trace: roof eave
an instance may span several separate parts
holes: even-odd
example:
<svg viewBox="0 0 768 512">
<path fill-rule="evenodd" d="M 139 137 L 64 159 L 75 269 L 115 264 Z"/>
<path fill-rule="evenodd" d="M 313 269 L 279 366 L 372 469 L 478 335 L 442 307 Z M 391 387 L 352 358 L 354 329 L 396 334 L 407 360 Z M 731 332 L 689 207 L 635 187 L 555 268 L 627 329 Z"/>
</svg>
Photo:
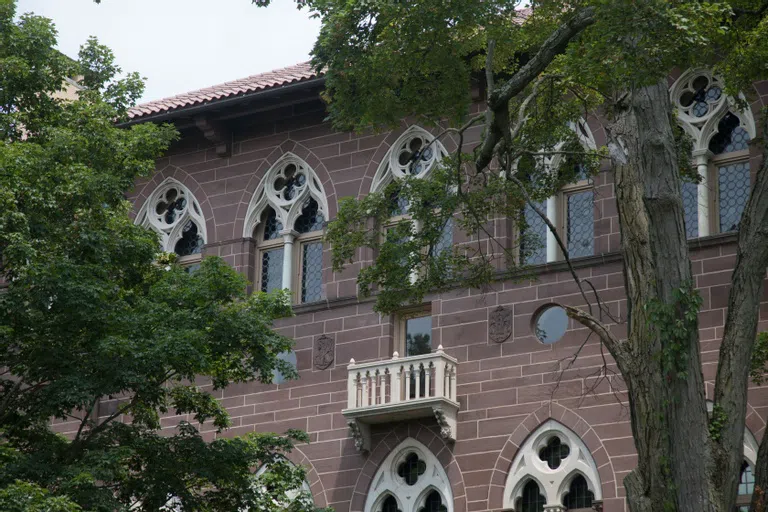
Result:
<svg viewBox="0 0 768 512">
<path fill-rule="evenodd" d="M 322 76 L 278 86 L 267 89 L 250 92 L 227 98 L 214 100 L 195 105 L 177 108 L 162 112 L 140 116 L 117 124 L 120 127 L 127 127 L 136 124 L 148 122 L 160 122 L 171 121 L 177 118 L 204 113 L 209 110 L 233 106 L 239 103 L 255 99 L 267 99 L 273 96 L 288 92 L 294 92 L 320 85 L 324 82 L 325 77 L 323 76 Z"/>
</svg>

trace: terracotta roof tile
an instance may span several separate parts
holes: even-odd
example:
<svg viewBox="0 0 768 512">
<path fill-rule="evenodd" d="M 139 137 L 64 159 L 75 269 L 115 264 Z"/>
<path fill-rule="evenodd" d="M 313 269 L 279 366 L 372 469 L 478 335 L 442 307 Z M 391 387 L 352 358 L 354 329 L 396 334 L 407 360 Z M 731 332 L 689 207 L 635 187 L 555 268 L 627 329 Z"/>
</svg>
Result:
<svg viewBox="0 0 768 512">
<path fill-rule="evenodd" d="M 243 94 L 279 87 L 316 78 L 320 75 L 313 69 L 309 62 L 304 62 L 296 65 L 259 74 L 167 98 L 160 99 L 137 105 L 129 110 L 129 118 L 135 119 L 150 115 L 162 113 L 224 99 Z"/>
</svg>

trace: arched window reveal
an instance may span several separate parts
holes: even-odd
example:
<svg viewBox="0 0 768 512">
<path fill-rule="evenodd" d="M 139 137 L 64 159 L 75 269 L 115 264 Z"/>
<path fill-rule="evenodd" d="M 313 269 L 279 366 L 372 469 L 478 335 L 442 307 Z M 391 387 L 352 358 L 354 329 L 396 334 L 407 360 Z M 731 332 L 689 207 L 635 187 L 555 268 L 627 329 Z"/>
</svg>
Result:
<svg viewBox="0 0 768 512">
<path fill-rule="evenodd" d="M 137 216 L 136 223 L 154 231 L 160 235 L 161 245 L 160 249 L 165 252 L 174 252 L 180 257 L 184 263 L 192 263 L 199 259 L 207 239 L 205 221 L 198 201 L 186 186 L 174 179 L 168 178 L 159 185 L 149 197 Z"/>
<path fill-rule="evenodd" d="M 255 238 L 258 245 L 256 261 L 258 288 L 266 292 L 278 289 L 287 289 L 293 292 L 296 301 L 301 303 L 314 302 L 322 299 L 322 259 L 323 254 L 322 235 L 328 209 L 325 193 L 319 179 L 306 162 L 291 153 L 287 153 L 268 171 L 254 194 L 248 209 L 243 236 Z"/>
<path fill-rule="evenodd" d="M 680 77 L 670 89 L 670 98 L 677 111 L 679 123 L 693 141 L 693 157 L 699 182 L 684 181 L 681 186 L 687 237 L 692 238 L 737 230 L 751 187 L 748 144 L 755 134 L 755 123 L 750 110 L 738 110 L 735 99 L 724 95 L 722 79 L 714 75 L 708 70 L 689 70 Z"/>
<path fill-rule="evenodd" d="M 453 512 L 453 498 L 449 480 L 441 464 L 430 450 L 414 439 L 410 438 L 405 440 L 392 450 L 379 467 L 372 481 L 364 508 L 364 512 Z"/>
<path fill-rule="evenodd" d="M 594 501 L 602 500 L 599 475 L 591 453 L 583 442 L 574 432 L 555 420 L 548 420 L 535 430 L 526 440 L 518 451 L 512 463 L 505 485 L 503 507 L 513 509 L 517 512 L 533 512 L 547 510 L 571 510 L 590 509 Z"/>
</svg>

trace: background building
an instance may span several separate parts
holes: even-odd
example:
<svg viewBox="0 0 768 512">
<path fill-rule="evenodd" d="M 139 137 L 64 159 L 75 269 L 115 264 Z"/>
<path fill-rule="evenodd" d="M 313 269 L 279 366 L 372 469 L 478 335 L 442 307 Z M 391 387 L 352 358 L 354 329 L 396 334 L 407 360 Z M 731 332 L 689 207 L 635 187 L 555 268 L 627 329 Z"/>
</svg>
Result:
<svg viewBox="0 0 768 512">
<path fill-rule="evenodd" d="M 404 121 L 396 131 L 355 135 L 331 130 L 319 95 L 324 81 L 306 63 L 135 107 L 130 123 L 172 121 L 183 136 L 157 164 L 157 174 L 137 185 L 132 195 L 137 221 L 161 234 L 165 250 L 177 252 L 191 266 L 204 255 L 219 255 L 248 277 L 256 289 L 290 288 L 294 293 L 296 317 L 279 322 L 278 330 L 296 341 L 295 352 L 283 356 L 296 364 L 301 379 L 289 382 L 276 374 L 275 383 L 232 386 L 218 396 L 231 413 L 235 427 L 222 435 L 296 428 L 309 432 L 312 443 L 297 448 L 290 459 L 308 468 L 308 484 L 317 506 L 330 506 L 340 512 L 454 512 L 496 510 L 625 510 L 623 478 L 637 463 L 622 382 L 606 352 L 556 309 L 545 309 L 553 300 L 578 305 L 582 299 L 543 223 L 528 211 L 531 233 L 540 235 L 541 244 L 526 251 L 525 262 L 536 266 L 537 280 L 520 283 L 498 281 L 490 290 L 458 289 L 427 297 L 423 305 L 386 317 L 373 312 L 373 300 L 357 296 L 356 276 L 374 256 L 365 250 L 340 274 L 331 271 L 329 250 L 321 241 L 325 222 L 335 217 L 340 197 L 362 197 L 405 173 L 403 155 L 429 142 L 437 130 Z M 752 109 L 741 113 L 722 92 L 720 79 L 705 71 L 690 71 L 670 78 L 670 93 L 682 126 L 695 139 L 694 158 L 702 183 L 682 186 L 696 284 L 703 298 L 700 320 L 703 371 L 711 394 L 735 254 L 735 232 L 762 152 L 748 143 L 758 136 L 755 119 L 768 98 L 768 81 L 743 92 Z M 613 314 L 620 319 L 626 314 L 618 220 L 611 175 L 607 162 L 594 179 L 582 177 L 542 205 L 565 240 L 581 277 L 589 278 Z M 757 387 L 750 389 L 741 495 L 752 495 L 752 466 L 768 415 L 768 393 Z M 424 154 L 417 174 L 426 180 L 439 154 L 456 150 L 456 143 L 449 136 Z M 596 148 L 606 143 L 601 119 L 591 116 L 583 122 L 582 143 Z M 491 225 L 498 240 L 517 237 L 514 223 L 500 218 Z M 448 224 L 442 246 L 468 242 Z M 468 131 L 465 150 L 479 142 L 481 126 Z M 768 303 L 762 305 L 760 330 L 768 329 Z M 164 417 L 168 429 L 187 417 Z M 205 433 L 211 439 L 216 435 L 212 426 Z M 611 325 L 622 336 L 623 324 Z"/>
</svg>

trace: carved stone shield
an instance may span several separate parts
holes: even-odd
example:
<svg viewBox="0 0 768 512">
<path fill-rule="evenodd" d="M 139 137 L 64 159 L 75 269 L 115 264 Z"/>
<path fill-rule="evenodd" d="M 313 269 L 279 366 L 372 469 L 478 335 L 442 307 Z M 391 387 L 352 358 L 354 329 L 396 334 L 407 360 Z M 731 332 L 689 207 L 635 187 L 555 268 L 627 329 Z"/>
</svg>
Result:
<svg viewBox="0 0 768 512">
<path fill-rule="evenodd" d="M 335 343 L 334 339 L 326 335 L 321 335 L 320 337 L 316 338 L 314 346 L 314 356 L 313 354 L 315 368 L 319 370 L 324 370 L 330 367 L 334 361 Z"/>
<path fill-rule="evenodd" d="M 501 343 L 505 341 L 511 336 L 513 328 L 513 311 L 511 309 L 500 306 L 490 313 L 488 326 L 489 334 L 489 338 L 496 343 Z"/>
</svg>

